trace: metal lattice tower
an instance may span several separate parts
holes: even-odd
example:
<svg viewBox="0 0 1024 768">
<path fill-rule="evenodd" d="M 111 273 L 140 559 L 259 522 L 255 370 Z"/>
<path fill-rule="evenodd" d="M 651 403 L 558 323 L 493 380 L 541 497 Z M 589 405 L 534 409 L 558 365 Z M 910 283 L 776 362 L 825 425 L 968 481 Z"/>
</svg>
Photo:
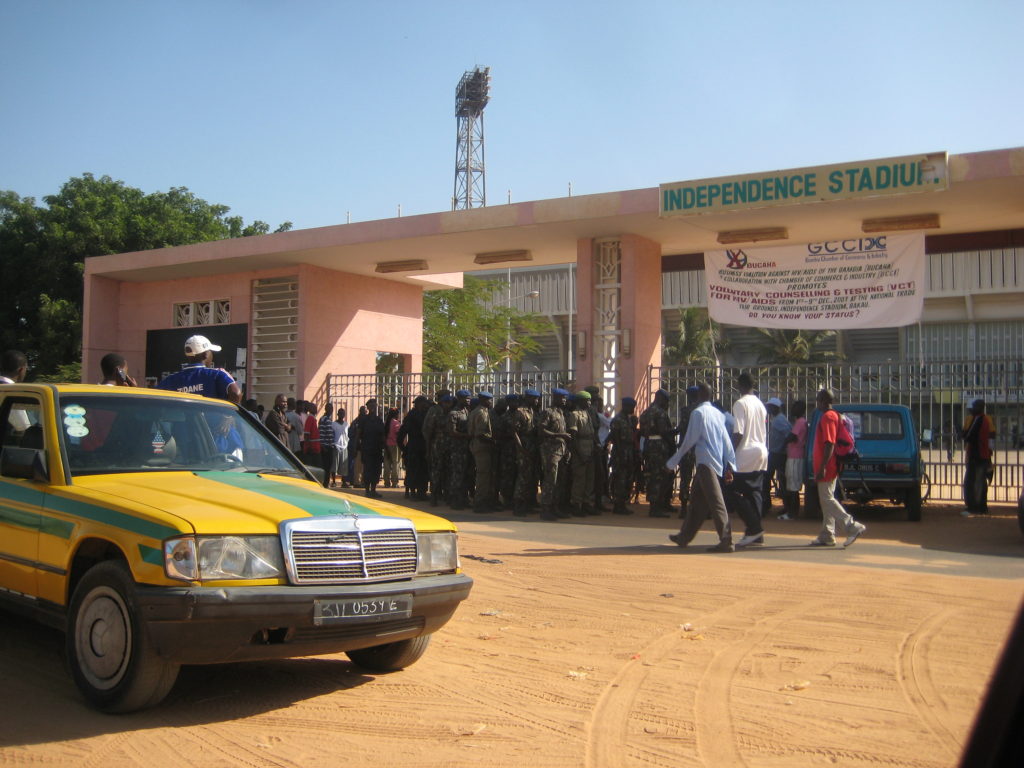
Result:
<svg viewBox="0 0 1024 768">
<path fill-rule="evenodd" d="M 456 164 L 453 203 L 453 210 L 486 206 L 486 195 L 484 149 L 484 128 L 483 111 L 488 102 L 490 81 L 489 67 L 477 67 L 473 70 L 465 72 L 458 84 L 456 90 L 457 141 L 456 150 Z"/>
</svg>

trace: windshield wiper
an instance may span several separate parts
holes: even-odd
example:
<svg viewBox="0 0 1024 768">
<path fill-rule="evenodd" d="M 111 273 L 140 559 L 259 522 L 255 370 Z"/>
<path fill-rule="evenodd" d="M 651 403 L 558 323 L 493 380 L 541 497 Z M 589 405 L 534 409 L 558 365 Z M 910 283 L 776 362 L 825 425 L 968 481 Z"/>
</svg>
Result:
<svg viewBox="0 0 1024 768">
<path fill-rule="evenodd" d="M 297 470 L 293 469 L 273 468 L 265 468 L 261 469 L 248 469 L 244 471 L 247 473 L 263 474 L 274 475 L 297 475 L 301 476 L 301 473 Z"/>
</svg>

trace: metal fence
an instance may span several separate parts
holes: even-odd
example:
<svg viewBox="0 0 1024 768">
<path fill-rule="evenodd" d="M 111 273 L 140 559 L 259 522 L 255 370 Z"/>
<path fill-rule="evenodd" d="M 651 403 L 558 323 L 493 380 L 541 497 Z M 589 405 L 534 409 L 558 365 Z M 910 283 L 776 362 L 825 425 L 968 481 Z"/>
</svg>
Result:
<svg viewBox="0 0 1024 768">
<path fill-rule="evenodd" d="M 932 500 L 957 501 L 963 498 L 960 490 L 965 466 L 960 434 L 969 404 L 976 398 L 984 399 L 997 431 L 994 478 L 989 491 L 990 501 L 1016 502 L 1024 484 L 1021 449 L 1024 444 L 1024 361 L 1015 360 L 901 362 L 868 364 L 833 363 L 829 364 L 747 367 L 653 367 L 649 378 L 651 389 L 664 388 L 673 394 L 672 414 L 684 404 L 685 387 L 702 380 L 708 382 L 726 409 L 740 396 L 734 384 L 742 370 L 754 375 L 761 398 L 779 397 L 787 409 L 795 400 L 804 400 L 812 410 L 816 393 L 825 386 L 833 390 L 837 403 L 875 403 L 907 405 L 915 419 Z"/>
<path fill-rule="evenodd" d="M 532 387 L 545 394 L 555 387 L 573 387 L 574 383 L 568 371 L 506 372 L 505 371 L 470 374 L 435 373 L 328 375 L 315 400 L 320 404 L 327 401 L 345 408 L 350 415 L 370 398 L 375 397 L 382 406 L 399 408 L 403 413 L 411 407 L 413 399 L 421 394 L 432 398 L 437 391 L 445 389 L 453 392 L 464 388 L 472 392 L 489 391 L 497 398 L 513 393 L 520 393 Z"/>
<path fill-rule="evenodd" d="M 905 362 L 868 364 L 837 363 L 781 366 L 652 367 L 645 379 L 640 399 L 646 404 L 656 389 L 664 388 L 672 394 L 670 412 L 675 418 L 685 403 L 685 387 L 700 381 L 708 382 L 726 409 L 739 397 L 734 381 L 743 370 L 754 375 L 761 398 L 778 397 L 784 402 L 786 412 L 795 400 L 804 400 L 812 410 L 817 391 L 826 386 L 834 391 L 837 403 L 898 403 L 909 407 L 915 420 L 930 485 L 930 500 L 960 501 L 964 462 L 960 433 L 970 401 L 982 397 L 997 428 L 995 469 L 989 495 L 991 501 L 1015 502 L 1024 486 L 1024 450 L 1024 361 L 1007 359 L 972 362 L 957 361 Z M 321 404 L 327 401 L 345 408 L 351 417 L 366 400 L 375 396 L 383 407 L 398 407 L 403 414 L 420 393 L 431 397 L 440 389 L 488 390 L 498 398 L 533 387 L 545 394 L 555 387 L 577 388 L 572 371 L 466 373 L 462 374 L 433 373 L 328 375 L 315 400 Z"/>
</svg>

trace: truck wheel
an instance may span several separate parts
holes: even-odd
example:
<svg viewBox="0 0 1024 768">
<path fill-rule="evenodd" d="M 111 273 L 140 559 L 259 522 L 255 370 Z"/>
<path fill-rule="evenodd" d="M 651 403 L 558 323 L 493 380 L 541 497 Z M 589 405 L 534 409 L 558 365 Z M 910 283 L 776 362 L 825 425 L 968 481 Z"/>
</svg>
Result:
<svg viewBox="0 0 1024 768">
<path fill-rule="evenodd" d="M 393 643 L 345 652 L 352 662 L 365 669 L 376 672 L 386 672 L 399 670 L 417 661 L 425 652 L 429 644 L 431 635 L 427 634 L 418 637 Z"/>
<path fill-rule="evenodd" d="M 910 488 L 906 493 L 905 504 L 907 512 L 908 521 L 917 522 L 921 521 L 922 511 L 922 496 L 920 487 Z"/>
<path fill-rule="evenodd" d="M 177 677 L 179 665 L 164 660 L 154 650 L 139 617 L 134 601 L 135 584 L 126 565 L 119 561 L 105 561 L 91 568 L 79 582 L 71 601 L 65 647 L 67 661 L 76 684 L 91 705 L 105 712 L 120 713 L 142 709 L 158 704 L 171 689 Z"/>
</svg>

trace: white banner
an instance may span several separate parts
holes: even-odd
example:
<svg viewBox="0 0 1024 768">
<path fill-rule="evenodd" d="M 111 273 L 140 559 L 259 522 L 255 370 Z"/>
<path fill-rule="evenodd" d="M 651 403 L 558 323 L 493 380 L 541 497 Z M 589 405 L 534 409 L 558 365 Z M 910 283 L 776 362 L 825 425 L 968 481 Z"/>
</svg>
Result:
<svg viewBox="0 0 1024 768">
<path fill-rule="evenodd" d="M 925 284 L 924 233 L 896 235 L 884 235 L 788 246 L 710 251 L 705 253 L 708 307 L 711 318 L 720 323 L 769 328 L 800 329 L 838 329 L 898 327 L 918 322 L 922 313 Z"/>
</svg>

